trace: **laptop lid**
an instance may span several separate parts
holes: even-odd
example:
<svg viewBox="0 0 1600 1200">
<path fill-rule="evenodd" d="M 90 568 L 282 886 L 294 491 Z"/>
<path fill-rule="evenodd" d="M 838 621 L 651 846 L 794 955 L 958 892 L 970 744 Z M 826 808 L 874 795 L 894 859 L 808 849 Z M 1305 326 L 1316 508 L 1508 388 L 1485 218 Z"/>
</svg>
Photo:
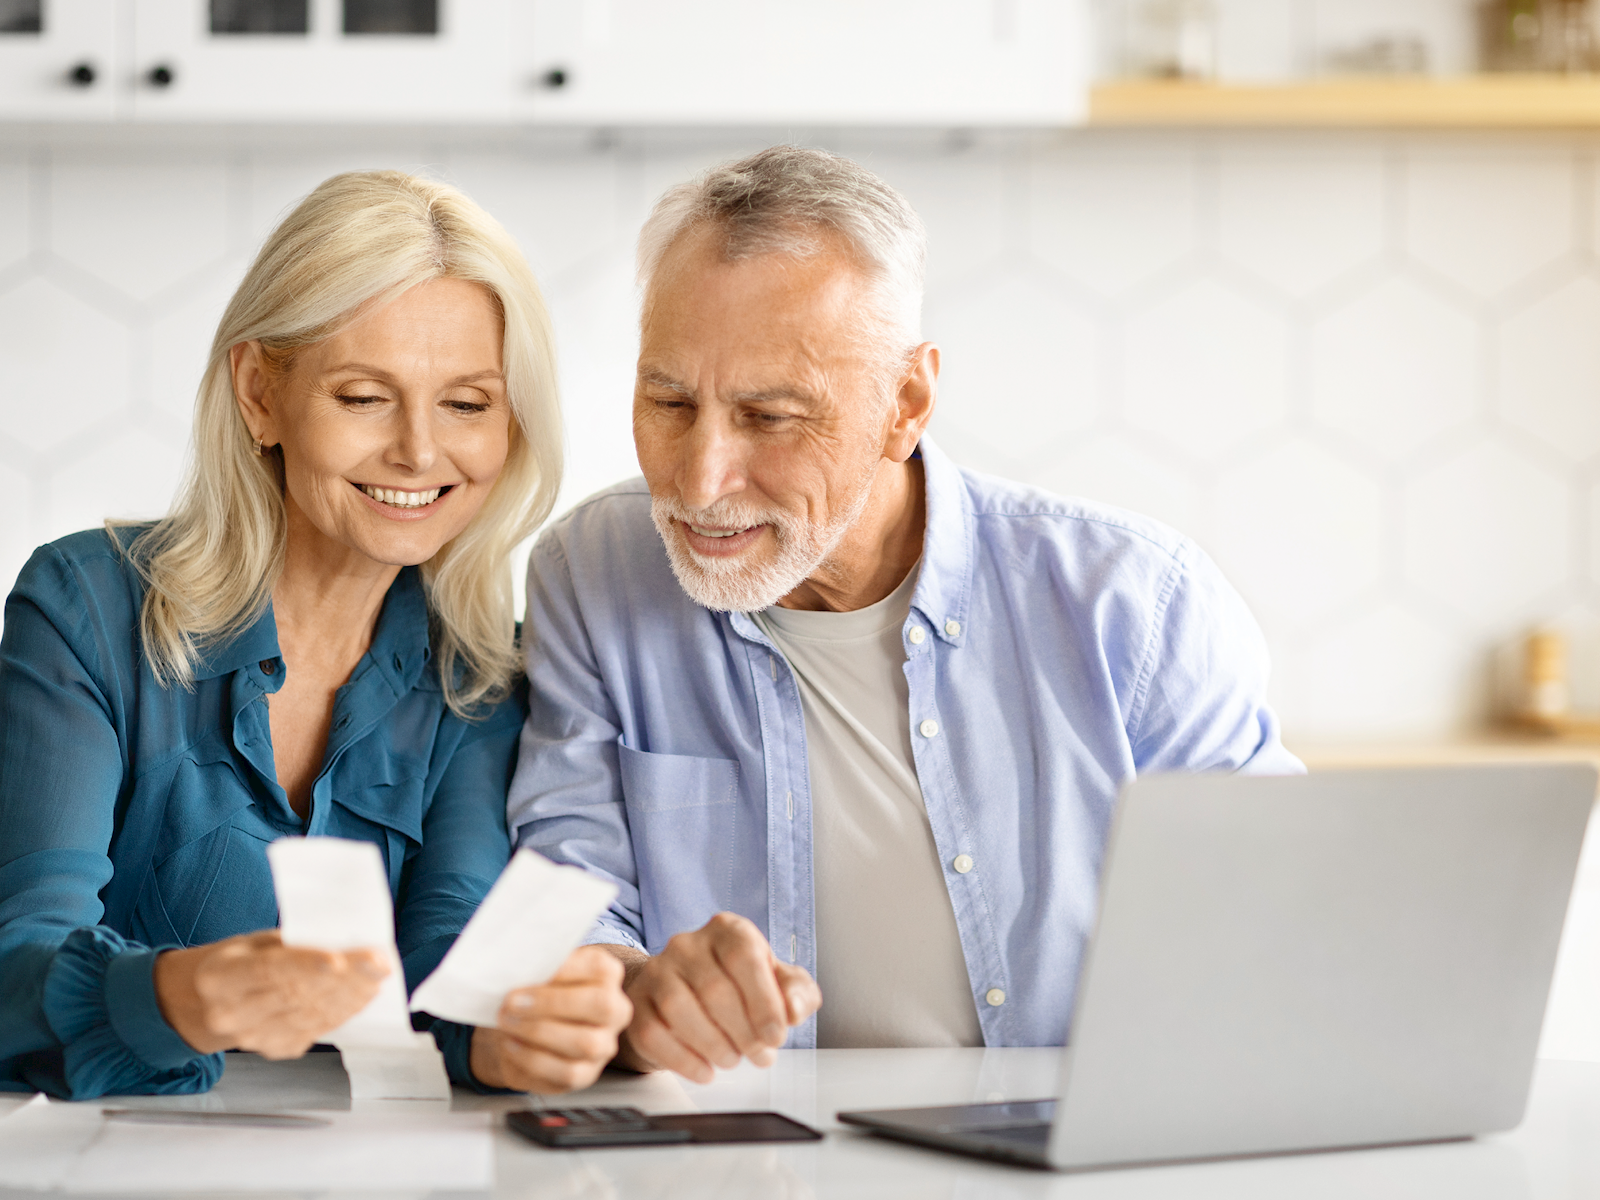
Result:
<svg viewBox="0 0 1600 1200">
<path fill-rule="evenodd" d="M 1175 775 L 1142 777 L 1124 791 L 1109 843 L 1097 924 L 1080 983 L 1050 1147 L 1051 1165 L 1071 1167 L 1452 1138 L 1510 1128 L 1521 1122 L 1569 893 L 1596 786 L 1596 770 L 1583 763 L 1337 771 L 1291 777 Z"/>
</svg>

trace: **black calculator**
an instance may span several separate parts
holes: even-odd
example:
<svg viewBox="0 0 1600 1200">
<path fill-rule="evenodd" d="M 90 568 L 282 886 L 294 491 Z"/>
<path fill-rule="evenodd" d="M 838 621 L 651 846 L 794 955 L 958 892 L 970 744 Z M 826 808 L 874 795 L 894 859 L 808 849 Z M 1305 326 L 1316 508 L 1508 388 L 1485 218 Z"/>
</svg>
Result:
<svg viewBox="0 0 1600 1200">
<path fill-rule="evenodd" d="M 552 1148 L 572 1148 L 683 1144 L 714 1144 L 748 1142 L 813 1141 L 822 1139 L 822 1132 L 774 1112 L 693 1113 L 650 1116 L 635 1107 L 569 1107 L 514 1111 L 507 1114 L 507 1126 L 531 1140 Z"/>
</svg>

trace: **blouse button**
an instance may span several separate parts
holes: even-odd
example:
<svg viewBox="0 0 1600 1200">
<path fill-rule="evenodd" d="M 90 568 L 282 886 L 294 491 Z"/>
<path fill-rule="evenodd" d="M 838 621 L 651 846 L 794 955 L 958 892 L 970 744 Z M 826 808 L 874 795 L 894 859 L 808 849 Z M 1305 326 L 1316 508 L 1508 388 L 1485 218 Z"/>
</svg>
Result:
<svg viewBox="0 0 1600 1200">
<path fill-rule="evenodd" d="M 1006 994 L 1001 988 L 990 988 L 985 995 L 985 1000 L 988 1005 L 992 1007 L 999 1007 L 1003 1005 L 1006 999 Z"/>
<path fill-rule="evenodd" d="M 920 723 L 918 727 L 919 731 L 924 738 L 931 738 L 937 736 L 939 729 L 938 723 L 934 720 L 930 719 L 926 719 Z"/>
<path fill-rule="evenodd" d="M 265 659 L 258 662 L 258 667 L 263 674 L 270 676 L 274 674 L 276 670 L 276 662 L 272 659 Z"/>
<path fill-rule="evenodd" d="M 912 644 L 917 645 L 921 644 L 924 640 L 925 636 L 925 631 L 919 626 L 913 626 L 908 633 L 908 639 Z"/>
</svg>

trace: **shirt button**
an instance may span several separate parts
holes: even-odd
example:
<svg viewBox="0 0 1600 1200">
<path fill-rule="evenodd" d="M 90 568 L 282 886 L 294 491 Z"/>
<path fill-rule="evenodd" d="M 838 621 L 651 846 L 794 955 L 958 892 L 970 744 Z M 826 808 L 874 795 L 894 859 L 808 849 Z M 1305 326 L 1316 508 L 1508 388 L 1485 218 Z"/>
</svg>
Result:
<svg viewBox="0 0 1600 1200">
<path fill-rule="evenodd" d="M 908 640 L 915 645 L 920 645 L 924 640 L 925 636 L 925 632 L 921 626 L 913 626 L 908 633 Z"/>
<path fill-rule="evenodd" d="M 985 995 L 985 999 L 988 1005 L 992 1007 L 998 1007 L 1004 1004 L 1006 997 L 1006 993 L 1001 988 L 990 988 Z"/>
<path fill-rule="evenodd" d="M 955 857 L 952 862 L 952 866 L 957 873 L 964 874 L 969 873 L 975 865 L 972 857 L 966 854 L 962 854 Z"/>
<path fill-rule="evenodd" d="M 262 673 L 269 676 L 274 674 L 276 669 L 276 664 L 273 658 L 259 661 L 258 668 Z"/>
<path fill-rule="evenodd" d="M 927 719 L 920 723 L 918 728 L 921 735 L 927 738 L 933 738 L 939 733 L 939 725 L 935 720 Z"/>
<path fill-rule="evenodd" d="M 945 621 L 944 630 L 947 635 L 951 637 L 958 637 L 961 631 L 961 626 L 959 622 L 953 619 Z"/>
</svg>

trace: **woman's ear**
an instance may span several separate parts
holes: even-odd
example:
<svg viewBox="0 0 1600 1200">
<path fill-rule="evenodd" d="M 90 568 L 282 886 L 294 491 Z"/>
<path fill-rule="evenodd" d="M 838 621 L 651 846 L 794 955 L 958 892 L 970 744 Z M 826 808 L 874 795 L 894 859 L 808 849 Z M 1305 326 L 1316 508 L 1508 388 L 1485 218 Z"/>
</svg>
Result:
<svg viewBox="0 0 1600 1200">
<path fill-rule="evenodd" d="M 244 421 L 253 438 L 263 446 L 274 446 L 281 440 L 277 434 L 271 394 L 272 375 L 268 368 L 265 355 L 259 341 L 253 340 L 236 344 L 230 350 L 230 364 L 234 393 Z"/>
</svg>

